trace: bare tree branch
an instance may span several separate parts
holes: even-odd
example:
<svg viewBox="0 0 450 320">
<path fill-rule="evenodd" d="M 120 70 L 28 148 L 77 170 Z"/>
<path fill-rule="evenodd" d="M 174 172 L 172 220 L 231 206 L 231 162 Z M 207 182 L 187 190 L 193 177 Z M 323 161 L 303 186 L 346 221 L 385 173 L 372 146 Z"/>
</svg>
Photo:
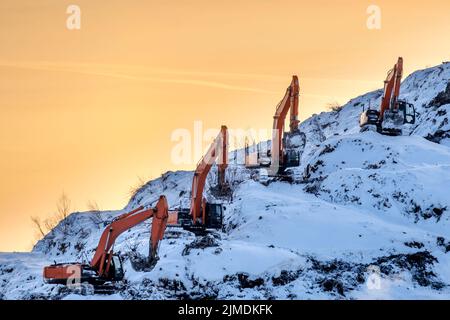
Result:
<svg viewBox="0 0 450 320">
<path fill-rule="evenodd" d="M 89 211 L 93 212 L 97 212 L 101 211 L 97 202 L 92 200 L 89 200 L 87 203 L 88 212 Z"/>
<path fill-rule="evenodd" d="M 32 215 L 31 220 L 37 231 L 39 236 L 39 239 L 44 237 L 46 233 L 44 230 L 45 227 L 44 227 L 42 222 L 39 217 L 35 216 L 33 216 Z"/>
<path fill-rule="evenodd" d="M 104 222 L 101 212 L 101 211 L 97 202 L 92 200 L 89 200 L 87 203 L 88 212 L 89 211 L 92 213 L 91 220 L 93 222 L 96 224 L 100 224 Z"/>
<path fill-rule="evenodd" d="M 137 193 L 146 183 L 145 179 L 141 178 L 143 177 L 138 177 L 138 181 L 134 186 L 130 187 L 129 193 L 130 199 L 133 199 L 136 195 Z"/>
</svg>

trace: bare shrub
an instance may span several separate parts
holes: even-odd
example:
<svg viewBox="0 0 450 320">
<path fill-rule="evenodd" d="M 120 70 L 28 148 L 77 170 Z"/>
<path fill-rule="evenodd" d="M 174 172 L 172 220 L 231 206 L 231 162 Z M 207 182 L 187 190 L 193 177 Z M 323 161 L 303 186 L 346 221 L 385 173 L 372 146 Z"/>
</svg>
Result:
<svg viewBox="0 0 450 320">
<path fill-rule="evenodd" d="M 59 224 L 60 222 L 62 229 L 63 233 L 65 234 L 67 233 L 68 225 L 67 218 L 71 212 L 71 201 L 65 193 L 64 191 L 57 202 L 57 209 L 53 222 L 55 226 Z"/>
<path fill-rule="evenodd" d="M 139 191 L 146 183 L 145 179 L 139 176 L 138 178 L 138 182 L 134 185 L 130 187 L 129 193 L 130 199 L 134 199 L 137 194 Z"/>
<path fill-rule="evenodd" d="M 91 212 L 92 215 L 90 217 L 91 221 L 96 224 L 103 224 L 104 222 L 104 220 L 102 216 L 100 208 L 97 202 L 92 200 L 89 200 L 87 203 L 87 208 L 89 212 Z"/>
<path fill-rule="evenodd" d="M 31 219 L 33 225 L 36 231 L 36 239 L 38 240 L 44 237 L 47 232 L 47 231 L 43 223 L 40 218 L 36 216 L 32 216 Z"/>
<path fill-rule="evenodd" d="M 89 211 L 94 212 L 99 212 L 100 210 L 99 206 L 97 202 L 92 200 L 89 200 L 87 203 L 87 207 Z"/>
<path fill-rule="evenodd" d="M 66 219 L 71 212 L 71 202 L 67 195 L 63 192 L 59 198 L 56 204 L 57 209 L 55 213 L 51 216 L 47 218 L 42 220 L 36 216 L 32 216 L 31 219 L 32 223 L 35 228 L 37 238 L 40 239 L 53 229 L 60 225 L 61 230 L 65 235 L 68 230 L 68 224 Z"/>
<path fill-rule="evenodd" d="M 337 102 L 332 102 L 327 104 L 327 109 L 331 110 L 333 112 L 340 112 L 342 110 L 343 106 L 342 106 Z"/>
</svg>

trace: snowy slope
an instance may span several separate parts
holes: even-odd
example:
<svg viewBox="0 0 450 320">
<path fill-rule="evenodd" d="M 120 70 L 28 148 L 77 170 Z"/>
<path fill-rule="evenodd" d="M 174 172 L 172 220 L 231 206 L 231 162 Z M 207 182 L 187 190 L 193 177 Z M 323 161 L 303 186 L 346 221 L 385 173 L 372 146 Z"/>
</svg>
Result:
<svg viewBox="0 0 450 320">
<path fill-rule="evenodd" d="M 448 186 L 450 186 L 450 148 L 430 142 L 418 136 L 404 137 L 390 137 L 371 132 L 360 134 L 349 135 L 339 138 L 330 138 L 315 152 L 305 173 L 306 191 L 314 194 L 330 202 L 362 207 L 382 213 L 398 216 L 402 214 L 411 217 L 413 221 L 426 220 L 434 226 L 438 221 L 442 231 L 449 227 L 449 216 L 444 214 L 450 207 L 450 199 L 448 195 Z"/>
<path fill-rule="evenodd" d="M 192 172 L 169 172 L 143 186 L 123 210 L 97 213 L 89 212 L 72 214 L 35 246 L 31 254 L 0 254 L 0 297 L 8 299 L 24 298 L 69 299 L 113 298 L 128 299 L 175 299 L 179 298 L 322 299 L 395 298 L 407 299 L 450 298 L 450 236 L 449 232 L 450 136 L 448 113 L 450 106 L 450 63 L 412 73 L 402 84 L 402 97 L 415 105 L 418 115 L 417 124 L 407 127 L 403 137 L 387 137 L 371 132 L 359 133 L 358 120 L 362 108 L 377 105 L 381 96 L 380 90 L 363 95 L 350 101 L 338 112 L 323 112 L 304 121 L 299 128 L 306 136 L 306 145 L 302 149 L 301 165 L 297 170 L 301 174 L 293 184 L 273 181 L 267 185 L 260 183 L 253 172 L 233 163 L 226 174 L 233 187 L 233 197 L 228 201 L 217 199 L 208 190 L 215 177 L 215 167 L 211 172 L 205 194 L 209 201 L 225 202 L 225 229 L 200 238 L 189 232 L 173 228 L 168 230 L 160 248 L 160 260 L 152 272 L 137 272 L 131 266 L 130 255 L 147 253 L 150 222 L 144 223 L 123 234 L 116 242 L 115 250 L 123 255 L 126 281 L 114 296 L 103 296 L 72 292 L 65 287 L 44 284 L 40 275 L 42 266 L 51 262 L 88 261 L 106 224 L 115 216 L 138 206 L 154 204 L 160 194 L 165 194 L 172 208 L 188 207 Z M 244 156 L 240 150 L 231 154 L 231 160 Z M 375 289 L 370 284 L 374 276 L 378 283 Z"/>
</svg>

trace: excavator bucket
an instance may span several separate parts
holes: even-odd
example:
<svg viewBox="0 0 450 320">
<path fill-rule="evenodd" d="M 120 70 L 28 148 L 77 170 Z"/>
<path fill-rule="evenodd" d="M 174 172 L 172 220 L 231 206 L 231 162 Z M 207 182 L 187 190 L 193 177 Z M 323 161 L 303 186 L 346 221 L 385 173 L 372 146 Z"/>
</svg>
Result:
<svg viewBox="0 0 450 320">
<path fill-rule="evenodd" d="M 402 126 L 404 123 L 404 118 L 402 114 L 402 113 L 397 110 L 392 111 L 390 110 L 386 110 L 384 114 L 382 126 L 382 134 L 394 136 L 398 136 L 402 134 Z"/>
<path fill-rule="evenodd" d="M 160 240 L 162 240 L 167 226 L 168 217 L 169 217 L 167 202 L 164 197 L 164 201 L 160 201 L 154 211 L 155 211 L 153 217 L 152 221 L 150 241 L 149 248 L 149 254 L 148 259 L 150 264 L 154 264 L 158 259 L 157 253 Z"/>
</svg>

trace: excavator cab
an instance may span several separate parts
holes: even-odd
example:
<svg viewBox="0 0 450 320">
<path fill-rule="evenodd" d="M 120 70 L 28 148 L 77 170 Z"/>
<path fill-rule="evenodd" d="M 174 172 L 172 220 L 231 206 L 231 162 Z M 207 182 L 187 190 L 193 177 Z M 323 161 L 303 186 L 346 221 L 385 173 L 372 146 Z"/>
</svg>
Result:
<svg viewBox="0 0 450 320">
<path fill-rule="evenodd" d="M 111 281 L 111 282 L 122 281 L 124 277 L 124 273 L 123 269 L 122 260 L 118 254 L 110 253 L 106 255 L 104 266 L 104 270 L 108 270 L 103 274 L 99 276 L 96 270 L 89 266 L 86 266 L 83 270 L 82 275 L 82 279 L 87 282 L 93 284 L 101 284 Z M 108 266 L 109 255 L 111 255 L 110 265 Z"/>
<path fill-rule="evenodd" d="M 114 254 L 112 257 L 111 261 L 110 272 L 111 277 L 113 281 L 121 281 L 124 277 L 124 273 L 123 268 L 122 261 L 119 255 Z"/>
<path fill-rule="evenodd" d="M 223 208 L 222 204 L 220 204 L 206 203 L 205 209 L 206 213 L 206 217 L 205 226 L 206 228 L 215 229 L 220 229 L 222 228 L 223 216 Z"/>
<path fill-rule="evenodd" d="M 194 224 L 192 218 L 191 214 L 189 209 L 182 209 L 178 211 L 178 217 L 177 219 L 179 224 L 183 229 L 195 232 L 198 231 L 203 231 L 206 229 L 216 229 L 218 230 L 222 228 L 223 218 L 223 208 L 222 204 L 209 203 L 205 202 L 204 205 L 205 215 L 205 219 L 204 223 L 198 222 Z"/>
<path fill-rule="evenodd" d="M 403 100 L 399 100 L 398 103 L 398 108 L 403 114 L 403 123 L 406 124 L 415 124 L 416 114 L 414 105 Z"/>
<path fill-rule="evenodd" d="M 280 167 L 280 173 L 283 173 L 285 169 L 290 168 L 296 167 L 300 166 L 300 158 L 301 154 L 299 150 L 303 150 L 305 146 L 306 142 L 306 135 L 297 128 L 292 132 L 285 132 L 282 142 L 284 146 L 283 153 L 283 164 L 281 169 Z"/>
</svg>

